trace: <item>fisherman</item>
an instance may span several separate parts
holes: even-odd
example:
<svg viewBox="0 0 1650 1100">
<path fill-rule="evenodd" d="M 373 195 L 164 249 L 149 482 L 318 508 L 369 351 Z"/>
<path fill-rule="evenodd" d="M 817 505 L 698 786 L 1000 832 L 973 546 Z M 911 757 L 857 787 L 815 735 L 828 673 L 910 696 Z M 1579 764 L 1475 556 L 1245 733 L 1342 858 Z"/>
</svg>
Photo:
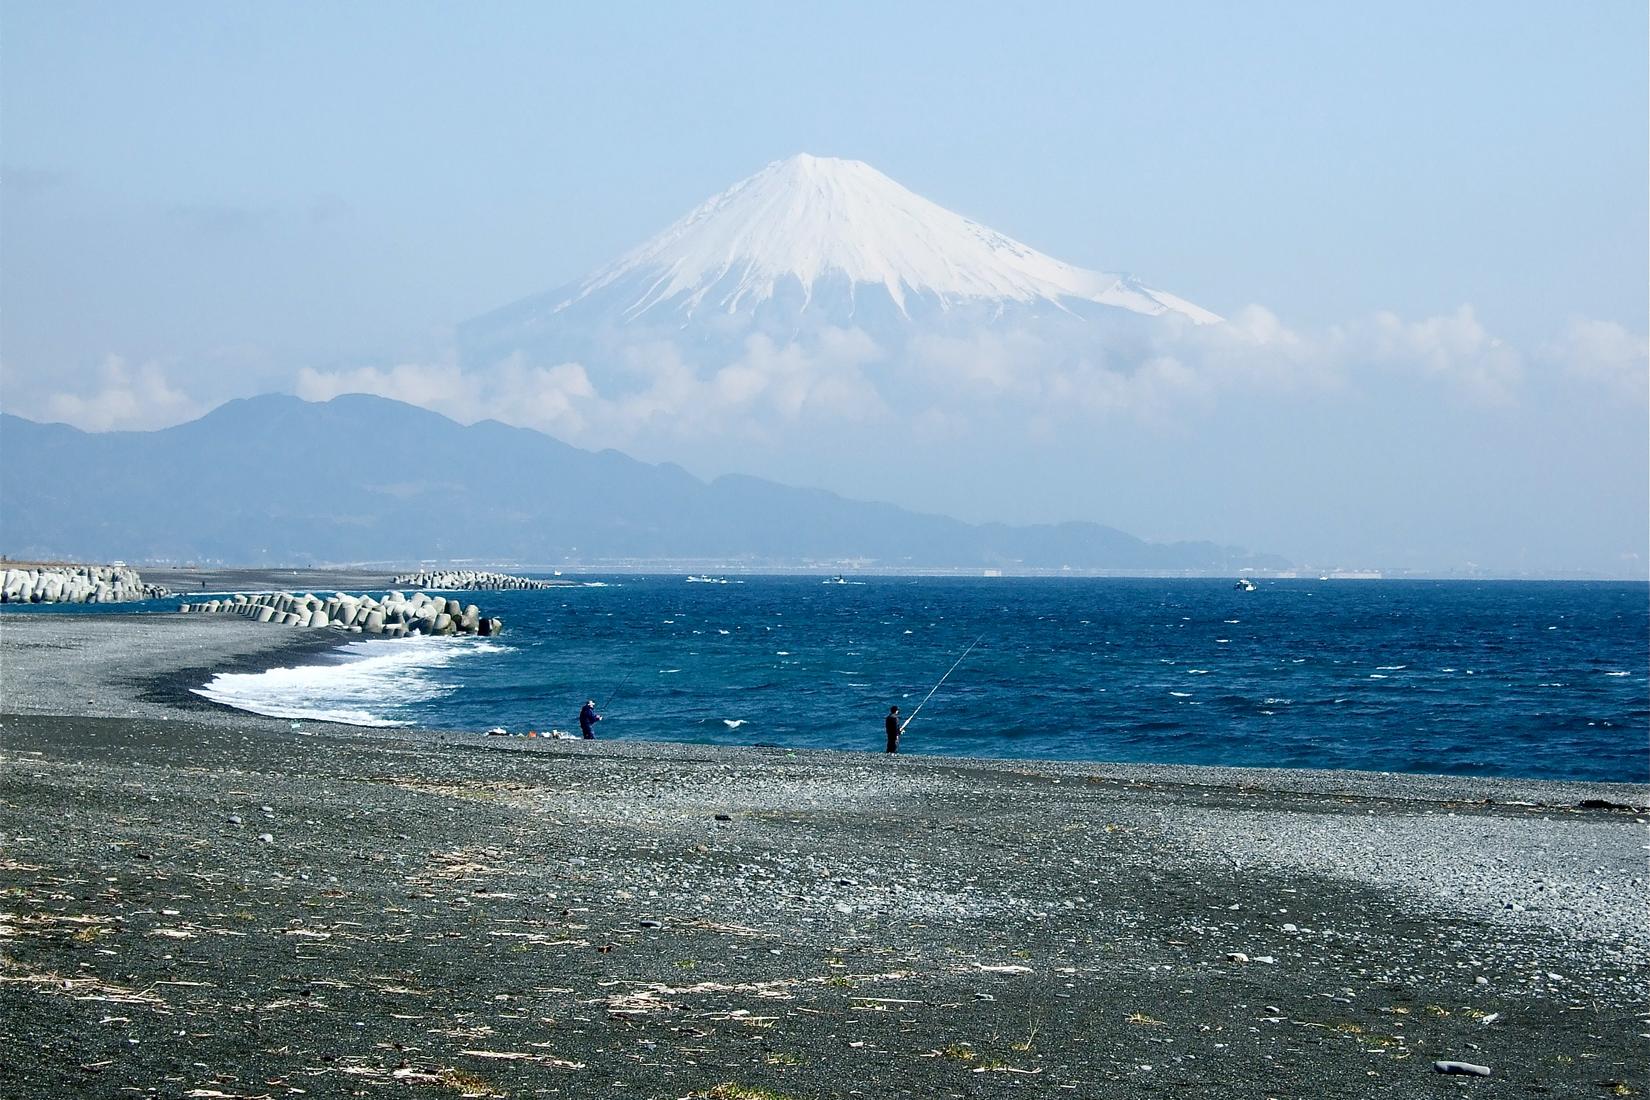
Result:
<svg viewBox="0 0 1650 1100">
<path fill-rule="evenodd" d="M 587 701 L 581 709 L 578 719 L 584 739 L 595 739 L 593 729 L 594 725 L 603 719 L 596 711 L 594 701 L 593 699 Z"/>
<path fill-rule="evenodd" d="M 899 707 L 894 704 L 890 709 L 885 721 L 885 728 L 887 740 L 886 752 L 892 754 L 898 752 L 898 741 L 903 730 L 903 726 L 899 717 Z"/>
</svg>

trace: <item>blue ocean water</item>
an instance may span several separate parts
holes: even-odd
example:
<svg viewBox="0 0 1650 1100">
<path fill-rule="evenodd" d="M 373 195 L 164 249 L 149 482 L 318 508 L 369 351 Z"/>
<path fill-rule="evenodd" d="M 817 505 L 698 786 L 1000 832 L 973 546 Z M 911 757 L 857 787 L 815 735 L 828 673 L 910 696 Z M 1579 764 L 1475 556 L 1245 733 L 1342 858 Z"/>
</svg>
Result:
<svg viewBox="0 0 1650 1100">
<path fill-rule="evenodd" d="M 220 700 L 268 712 L 465 730 L 572 731 L 583 699 L 598 700 L 600 737 L 879 750 L 889 704 L 909 714 L 971 642 L 978 643 L 906 730 L 903 751 L 976 756 L 1351 769 L 1647 782 L 1650 774 L 1650 587 L 1637 583 L 1262 580 L 1249 592 L 1221 580 L 949 578 L 867 578 L 837 585 L 814 577 L 729 577 L 726 583 L 691 582 L 682 577 L 614 576 L 596 584 L 537 591 L 459 594 L 507 623 L 500 638 L 359 642 L 321 667 L 222 680 L 213 687 Z"/>
</svg>

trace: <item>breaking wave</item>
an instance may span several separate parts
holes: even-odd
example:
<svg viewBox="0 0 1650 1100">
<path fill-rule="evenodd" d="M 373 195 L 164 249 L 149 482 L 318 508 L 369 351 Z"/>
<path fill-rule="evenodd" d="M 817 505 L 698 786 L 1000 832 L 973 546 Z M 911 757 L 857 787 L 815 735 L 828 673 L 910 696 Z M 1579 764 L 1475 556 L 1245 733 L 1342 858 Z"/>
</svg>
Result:
<svg viewBox="0 0 1650 1100">
<path fill-rule="evenodd" d="M 442 676 L 442 669 L 469 656 L 507 651 L 509 647 L 476 638 L 407 638 L 353 641 L 331 654 L 322 664 L 275 668 L 256 673 L 219 673 L 193 693 L 226 706 L 266 716 L 380 727 L 413 725 L 413 719 L 405 715 L 411 707 L 450 695 L 462 686 Z"/>
</svg>

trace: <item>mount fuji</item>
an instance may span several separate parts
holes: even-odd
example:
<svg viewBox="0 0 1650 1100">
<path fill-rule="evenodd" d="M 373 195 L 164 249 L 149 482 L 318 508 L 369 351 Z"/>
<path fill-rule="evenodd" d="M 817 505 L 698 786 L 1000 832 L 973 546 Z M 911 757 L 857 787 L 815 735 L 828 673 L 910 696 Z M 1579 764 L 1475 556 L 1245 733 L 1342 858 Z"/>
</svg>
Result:
<svg viewBox="0 0 1650 1100">
<path fill-rule="evenodd" d="M 714 370 L 717 350 L 736 350 L 742 340 L 758 333 L 781 343 L 806 339 L 826 329 L 857 330 L 891 353 L 919 332 L 962 333 L 1007 325 L 1057 333 L 1060 342 L 1091 353 L 1106 331 L 1135 321 L 1199 326 L 1221 322 L 1219 315 L 1133 278 L 1069 265 L 923 198 L 861 161 L 803 155 L 777 161 L 705 202 L 656 236 L 577 283 L 522 300 L 459 326 L 459 346 L 466 363 L 480 367 L 517 355 L 535 363 L 581 361 L 595 373 L 638 337 L 663 337 L 687 344 Z"/>
</svg>

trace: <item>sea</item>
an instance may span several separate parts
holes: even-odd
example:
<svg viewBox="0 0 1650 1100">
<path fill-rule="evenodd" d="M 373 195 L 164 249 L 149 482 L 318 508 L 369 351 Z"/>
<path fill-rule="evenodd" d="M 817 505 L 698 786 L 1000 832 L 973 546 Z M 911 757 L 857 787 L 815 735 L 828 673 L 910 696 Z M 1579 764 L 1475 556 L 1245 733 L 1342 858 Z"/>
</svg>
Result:
<svg viewBox="0 0 1650 1100">
<path fill-rule="evenodd" d="M 497 638 L 356 640 L 304 667 L 219 675 L 199 687 L 202 695 L 229 706 L 278 717 L 527 736 L 577 735 L 577 712 L 586 699 L 596 700 L 600 738 L 880 752 L 890 705 L 910 718 L 901 751 L 979 757 L 1361 770 L 1631 782 L 1650 782 L 1650 588 L 1642 583 L 1260 579 L 1251 591 L 1216 579 L 1023 578 L 619 575 L 566 578 L 552 590 L 456 593 L 506 623 Z M 138 613 L 170 610 L 176 600 L 128 606 Z"/>
</svg>

